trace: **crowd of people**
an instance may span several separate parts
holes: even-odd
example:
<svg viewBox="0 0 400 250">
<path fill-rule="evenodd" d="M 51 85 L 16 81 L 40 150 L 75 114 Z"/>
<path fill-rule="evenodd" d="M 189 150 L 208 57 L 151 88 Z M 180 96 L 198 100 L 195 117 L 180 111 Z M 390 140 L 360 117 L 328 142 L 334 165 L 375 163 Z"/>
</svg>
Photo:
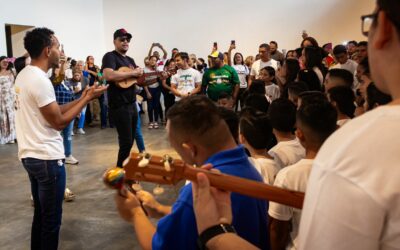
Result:
<svg viewBox="0 0 400 250">
<path fill-rule="evenodd" d="M 142 190 L 135 193 L 117 194 L 115 198 L 120 215 L 134 226 L 140 246 L 144 249 L 333 249 L 395 249 L 400 243 L 399 230 L 394 226 L 399 222 L 398 169 L 397 122 L 399 118 L 397 77 L 399 73 L 400 18 L 395 13 L 400 10 L 399 4 L 392 0 L 378 0 L 374 14 L 362 16 L 363 32 L 369 40 L 335 45 L 330 43 L 320 46 L 317 40 L 304 32 L 298 48 L 281 52 L 276 41 L 259 44 L 257 56 L 244 57 L 233 40 L 224 53 L 214 44 L 206 60 L 174 48 L 170 57 L 161 43 L 152 43 L 142 68 L 127 54 L 132 35 L 124 29 L 117 29 L 113 34 L 115 50 L 105 53 L 100 67 L 96 65 L 93 56 L 88 56 L 85 62 L 67 58 L 53 31 L 40 27 L 27 33 L 24 44 L 28 54 L 14 61 L 0 56 L 0 81 L 1 85 L 0 144 L 18 142 L 18 155 L 29 175 L 35 211 L 32 229 L 32 249 L 56 249 L 61 221 L 62 201 L 66 191 L 64 163 L 75 164 L 79 162 L 72 154 L 72 134 L 85 134 L 84 127 L 98 121 L 101 128 L 116 127 L 119 147 L 116 166 L 121 168 L 135 141 L 140 152 L 146 151 L 142 133 L 143 113 L 148 115 L 147 129 L 152 130 L 165 126 L 171 146 L 186 163 L 283 188 L 307 193 L 303 210 L 273 202 L 265 201 L 213 188 L 204 174 L 197 175 L 198 181 L 185 185 L 172 207 L 160 204 L 150 193 Z M 137 84 L 122 88 L 120 82 L 138 78 Z M 45 182 L 43 175 L 56 177 L 53 183 Z M 156 227 L 150 222 L 149 216 L 160 219 Z M 368 152 L 374 143 L 374 155 Z"/>
</svg>

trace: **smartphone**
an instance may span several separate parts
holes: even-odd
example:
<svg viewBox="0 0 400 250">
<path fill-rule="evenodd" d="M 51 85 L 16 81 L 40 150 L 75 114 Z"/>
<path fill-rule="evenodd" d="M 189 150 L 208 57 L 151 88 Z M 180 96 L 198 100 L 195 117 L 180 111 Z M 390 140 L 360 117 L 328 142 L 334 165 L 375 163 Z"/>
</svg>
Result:
<svg viewBox="0 0 400 250">
<path fill-rule="evenodd" d="M 231 45 L 235 45 L 235 40 L 231 40 Z"/>
<path fill-rule="evenodd" d="M 213 46 L 217 51 L 218 47 L 217 42 L 214 42 Z"/>
</svg>

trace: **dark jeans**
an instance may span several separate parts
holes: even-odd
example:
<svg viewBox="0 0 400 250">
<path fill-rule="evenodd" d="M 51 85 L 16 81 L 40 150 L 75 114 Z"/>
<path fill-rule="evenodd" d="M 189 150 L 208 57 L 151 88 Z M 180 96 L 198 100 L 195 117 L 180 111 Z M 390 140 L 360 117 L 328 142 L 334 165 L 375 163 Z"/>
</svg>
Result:
<svg viewBox="0 0 400 250">
<path fill-rule="evenodd" d="M 108 109 L 106 104 L 107 104 L 105 99 L 105 95 L 103 94 L 98 98 L 100 109 L 101 124 L 101 128 L 106 128 L 107 126 L 107 109 Z"/>
<path fill-rule="evenodd" d="M 235 110 L 237 113 L 239 106 L 239 101 L 240 103 L 240 110 L 242 110 L 244 105 L 244 95 L 243 95 L 246 90 L 246 88 L 240 88 L 239 91 L 236 102 L 235 106 Z"/>
<path fill-rule="evenodd" d="M 62 160 L 43 160 L 32 158 L 22 158 L 22 163 L 28 174 L 31 184 L 31 191 L 34 203 L 34 212 L 31 235 L 31 250 L 43 250 L 58 249 L 59 232 L 62 218 L 62 206 L 66 182 L 66 177 L 64 164 Z"/>
<path fill-rule="evenodd" d="M 164 94 L 164 98 L 165 112 L 165 118 L 166 116 L 168 111 L 175 103 L 175 95 L 171 94 L 167 92 L 162 93 Z"/>
<path fill-rule="evenodd" d="M 160 97 L 161 91 L 160 87 L 155 88 L 151 88 L 149 87 L 148 89 L 152 97 L 152 98 L 147 100 L 148 102 L 148 111 L 149 121 L 151 124 L 154 120 L 154 122 L 158 122 L 159 113 L 160 107 Z"/>
<path fill-rule="evenodd" d="M 111 108 L 109 113 L 112 120 L 117 130 L 118 134 L 119 150 L 118 155 L 117 166 L 121 168 L 123 162 L 129 155 L 134 141 L 137 124 L 138 115 L 136 106 L 135 102 L 131 104 L 126 104 L 122 106 L 115 108 Z"/>
</svg>

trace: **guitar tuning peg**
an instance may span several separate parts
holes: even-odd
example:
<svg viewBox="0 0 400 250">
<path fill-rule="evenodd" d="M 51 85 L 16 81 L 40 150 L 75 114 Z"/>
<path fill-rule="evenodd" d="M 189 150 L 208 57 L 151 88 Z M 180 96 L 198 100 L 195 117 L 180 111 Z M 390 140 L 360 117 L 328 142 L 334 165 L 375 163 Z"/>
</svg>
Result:
<svg viewBox="0 0 400 250">
<path fill-rule="evenodd" d="M 159 185 L 157 185 L 153 190 L 153 194 L 156 195 L 160 195 L 164 193 L 164 188 L 163 188 Z"/>
<path fill-rule="evenodd" d="M 173 160 L 171 156 L 170 158 L 170 156 L 166 154 L 166 156 L 165 154 L 163 158 L 164 166 L 165 170 L 168 172 L 172 171 L 171 170 L 171 165 L 169 164 L 171 164 Z"/>
<path fill-rule="evenodd" d="M 150 154 L 146 153 L 142 156 L 144 157 L 139 161 L 138 166 L 139 167 L 144 168 L 142 167 L 146 167 L 149 164 L 151 156 Z"/>
</svg>

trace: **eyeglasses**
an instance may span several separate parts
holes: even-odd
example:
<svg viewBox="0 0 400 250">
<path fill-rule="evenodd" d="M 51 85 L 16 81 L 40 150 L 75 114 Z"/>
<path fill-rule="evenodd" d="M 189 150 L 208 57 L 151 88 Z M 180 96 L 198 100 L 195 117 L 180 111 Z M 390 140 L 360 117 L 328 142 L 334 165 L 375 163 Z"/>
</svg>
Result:
<svg viewBox="0 0 400 250">
<path fill-rule="evenodd" d="M 377 11 L 377 12 L 373 14 L 365 15 L 361 16 L 362 24 L 361 29 L 362 27 L 362 33 L 363 35 L 368 37 L 368 35 L 374 21 L 377 17 L 380 10 Z"/>
<path fill-rule="evenodd" d="M 123 38 L 119 38 L 120 43 L 121 42 L 123 42 L 127 41 L 129 44 L 131 39 L 129 38 L 125 38 L 127 37 Z"/>
</svg>

